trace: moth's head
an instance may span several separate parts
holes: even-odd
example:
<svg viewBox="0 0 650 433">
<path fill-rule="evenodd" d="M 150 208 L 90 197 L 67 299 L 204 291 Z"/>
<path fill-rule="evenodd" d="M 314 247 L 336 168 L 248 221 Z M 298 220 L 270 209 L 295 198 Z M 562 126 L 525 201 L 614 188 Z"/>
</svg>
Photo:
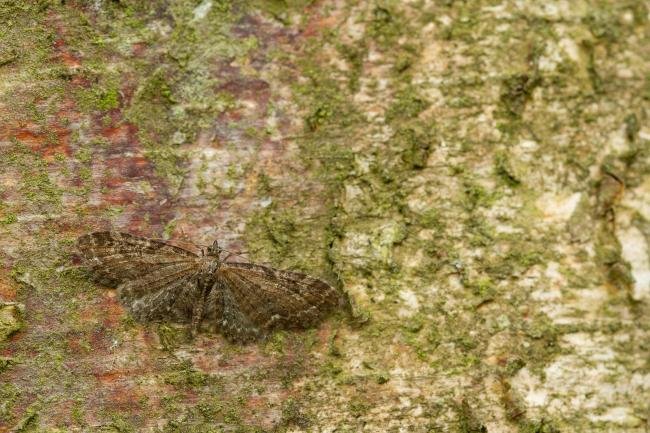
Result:
<svg viewBox="0 0 650 433">
<path fill-rule="evenodd" d="M 223 250 L 219 247 L 217 239 L 215 240 L 212 245 L 207 248 L 206 255 L 209 256 L 214 256 L 219 257 L 219 256 L 222 251 Z"/>
</svg>

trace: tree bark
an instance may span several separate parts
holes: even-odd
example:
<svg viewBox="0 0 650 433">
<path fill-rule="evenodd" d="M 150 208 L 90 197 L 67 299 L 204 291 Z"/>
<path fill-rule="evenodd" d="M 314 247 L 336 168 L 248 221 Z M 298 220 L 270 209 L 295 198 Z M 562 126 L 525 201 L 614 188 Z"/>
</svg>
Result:
<svg viewBox="0 0 650 433">
<path fill-rule="evenodd" d="M 650 3 L 646 1 L 359 1 L 100 0 L 0 2 L 0 431 L 189 431 L 646 432 L 650 429 L 650 125 Z M 209 331 L 190 339 L 184 326 L 134 323 L 111 291 L 92 283 L 76 258 L 73 241 L 84 232 L 113 229 L 188 245 L 210 245 L 215 238 L 227 250 L 244 251 L 248 260 L 309 273 L 338 286 L 353 302 L 354 318 L 335 317 L 310 332 L 277 332 L 266 341 L 240 347 Z"/>
</svg>

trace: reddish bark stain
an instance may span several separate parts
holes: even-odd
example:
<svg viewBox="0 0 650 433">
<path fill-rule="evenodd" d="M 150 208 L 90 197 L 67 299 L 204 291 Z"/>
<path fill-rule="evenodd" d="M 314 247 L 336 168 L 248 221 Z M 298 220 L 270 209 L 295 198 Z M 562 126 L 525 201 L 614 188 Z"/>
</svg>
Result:
<svg viewBox="0 0 650 433">
<path fill-rule="evenodd" d="M 97 322 L 97 313 L 98 307 L 94 303 L 87 306 L 80 311 L 79 317 L 82 322 L 90 323 Z M 80 264 L 80 260 L 79 260 L 77 264 Z"/>
<path fill-rule="evenodd" d="M 245 118 L 244 117 L 242 113 L 236 110 L 230 110 L 220 115 L 219 120 L 226 122 L 236 122 L 240 121 Z"/>
<path fill-rule="evenodd" d="M 143 177 L 143 174 L 151 173 L 151 165 L 148 159 L 142 156 L 135 156 L 124 160 L 124 164 L 121 164 L 120 169 L 122 176 L 129 178 L 139 178 Z"/>
<path fill-rule="evenodd" d="M 76 401 L 71 399 L 66 399 L 57 402 L 53 402 L 51 407 L 47 409 L 52 415 L 52 424 L 59 426 L 67 426 L 71 424 L 70 421 L 72 418 L 72 413 L 75 407 Z"/>
<path fill-rule="evenodd" d="M 80 59 L 69 51 L 66 45 L 64 36 L 66 35 L 65 24 L 61 22 L 61 17 L 54 12 L 50 12 L 48 15 L 49 19 L 54 27 L 58 37 L 53 44 L 55 55 L 60 59 L 62 63 L 72 68 L 78 68 L 81 64 Z"/>
<path fill-rule="evenodd" d="M 135 409 L 134 405 L 143 398 L 145 394 L 143 393 L 134 386 L 122 385 L 114 389 L 113 390 L 109 398 L 112 404 L 115 409 L 125 410 L 129 411 Z"/>
<path fill-rule="evenodd" d="M 108 188 L 116 188 L 124 184 L 126 180 L 121 177 L 112 177 L 110 178 L 105 178 L 102 180 L 103 186 L 107 187 Z"/>
<path fill-rule="evenodd" d="M 326 323 L 326 325 L 319 327 L 316 334 L 321 345 L 322 345 L 326 344 L 330 337 L 332 332 L 329 326 Z"/>
<path fill-rule="evenodd" d="M 257 412 L 257 411 L 267 409 L 269 401 L 268 398 L 266 398 L 262 396 L 252 396 L 247 399 L 246 403 L 246 407 L 247 407 Z"/>
<path fill-rule="evenodd" d="M 261 95 L 265 95 L 267 100 L 270 90 L 270 86 L 266 81 L 257 79 L 248 79 L 241 77 L 237 77 L 232 79 L 217 89 L 222 90 L 252 98 L 259 99 Z"/>
<path fill-rule="evenodd" d="M 0 350 L 0 356 L 5 357 L 13 357 L 16 353 L 17 351 L 15 347 L 13 346 L 7 346 Z"/>
<path fill-rule="evenodd" d="M 156 331 L 150 333 L 150 329 L 143 327 L 138 334 L 138 339 L 145 345 L 149 348 L 156 347 L 160 346 Z"/>
<path fill-rule="evenodd" d="M 73 76 L 70 82 L 74 85 L 79 87 L 88 88 L 92 85 L 89 79 L 80 75 L 76 75 L 74 76 Z"/>
<path fill-rule="evenodd" d="M 13 135 L 17 140 L 24 144 L 28 146 L 33 150 L 40 147 L 43 143 L 45 139 L 43 134 L 34 132 L 27 130 L 23 129 L 15 132 Z"/>
<path fill-rule="evenodd" d="M 105 128 L 101 130 L 100 134 L 114 144 L 127 144 L 135 142 L 135 135 L 137 131 L 136 125 L 128 124 L 122 124 L 122 125 Z"/>
<path fill-rule="evenodd" d="M 138 201 L 138 194 L 132 191 L 123 190 L 121 191 L 117 191 L 109 195 L 104 195 L 102 200 L 113 205 L 127 205 L 139 202 Z"/>
<path fill-rule="evenodd" d="M 91 373 L 102 386 L 107 386 L 114 385 L 124 378 L 142 376 L 148 373 L 149 369 L 144 367 L 132 368 L 124 368 L 108 369 L 106 365 L 102 363 L 97 365 L 93 368 Z"/>
<path fill-rule="evenodd" d="M 58 56 L 63 63 L 67 66 L 73 68 L 77 68 L 81 66 L 80 60 L 74 55 L 66 49 L 65 43 L 63 39 L 57 39 L 54 43 L 54 47 L 57 51 Z"/>
<path fill-rule="evenodd" d="M 311 37 L 316 35 L 323 30 L 329 29 L 335 26 L 337 21 L 337 17 L 333 16 L 328 16 L 326 17 L 318 17 L 308 23 L 305 29 L 302 34 L 302 36 L 307 37 Z"/>
<path fill-rule="evenodd" d="M 0 300 L 7 301 L 14 301 L 16 297 L 16 289 L 12 286 L 2 281 L 0 281 Z"/>
<path fill-rule="evenodd" d="M 125 313 L 124 309 L 115 297 L 105 297 L 103 304 L 103 313 L 106 313 L 102 323 L 105 327 L 110 328 L 116 328 L 119 324 L 121 319 Z"/>
<path fill-rule="evenodd" d="M 226 360 L 222 359 L 218 360 L 215 370 L 223 371 L 245 369 L 253 366 L 258 367 L 268 363 L 268 359 L 256 350 L 246 353 L 241 353 Z"/>
<path fill-rule="evenodd" d="M 74 334 L 68 337 L 67 340 L 68 351 L 75 354 L 77 356 L 86 352 L 86 350 L 82 347 L 81 342 L 81 337 L 76 333 L 74 333 Z"/>
<path fill-rule="evenodd" d="M 141 42 L 137 43 L 132 44 L 132 55 L 135 57 L 142 57 L 144 54 L 148 44 Z"/>
</svg>

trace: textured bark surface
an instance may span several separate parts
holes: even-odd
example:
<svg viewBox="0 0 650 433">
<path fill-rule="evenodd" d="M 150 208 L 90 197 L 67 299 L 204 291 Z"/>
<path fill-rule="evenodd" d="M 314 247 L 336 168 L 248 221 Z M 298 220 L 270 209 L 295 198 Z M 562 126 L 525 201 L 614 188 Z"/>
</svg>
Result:
<svg viewBox="0 0 650 433">
<path fill-rule="evenodd" d="M 637 0 L 463 1 L 156 0 L 0 2 L 0 431 L 209 432 L 229 431 L 560 432 L 646 432 L 650 431 L 650 2 Z M 267 342 L 244 346 L 230 344 L 219 335 L 203 334 L 191 342 L 182 326 L 135 323 L 117 302 L 113 291 L 92 284 L 74 257 L 73 243 L 80 234 L 109 228 L 203 246 L 218 238 L 227 249 L 247 251 L 252 260 L 309 273 L 339 285 L 353 300 L 356 320 L 333 318 L 314 331 L 274 334 Z"/>
</svg>

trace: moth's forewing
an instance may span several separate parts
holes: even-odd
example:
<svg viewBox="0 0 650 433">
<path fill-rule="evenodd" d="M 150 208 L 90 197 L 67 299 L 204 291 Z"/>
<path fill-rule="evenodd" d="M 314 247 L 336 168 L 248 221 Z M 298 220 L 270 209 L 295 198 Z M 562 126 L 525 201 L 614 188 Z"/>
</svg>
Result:
<svg viewBox="0 0 650 433">
<path fill-rule="evenodd" d="M 256 334 L 264 335 L 275 329 L 303 329 L 314 325 L 342 303 L 342 296 L 338 291 L 325 282 L 301 273 L 279 270 L 249 263 L 224 263 L 216 274 L 218 285 L 225 294 L 223 299 L 227 300 L 223 307 L 223 317 L 227 321 L 221 326 L 234 336 Z"/>
<path fill-rule="evenodd" d="M 185 320 L 187 305 L 192 303 L 193 290 L 196 285 L 193 277 L 200 271 L 200 258 L 190 251 L 158 241 L 123 233 L 106 231 L 88 234 L 79 238 L 77 245 L 84 261 L 95 280 L 110 287 L 117 288 L 120 300 L 137 319 L 144 320 L 171 318 L 178 320 Z"/>
</svg>

